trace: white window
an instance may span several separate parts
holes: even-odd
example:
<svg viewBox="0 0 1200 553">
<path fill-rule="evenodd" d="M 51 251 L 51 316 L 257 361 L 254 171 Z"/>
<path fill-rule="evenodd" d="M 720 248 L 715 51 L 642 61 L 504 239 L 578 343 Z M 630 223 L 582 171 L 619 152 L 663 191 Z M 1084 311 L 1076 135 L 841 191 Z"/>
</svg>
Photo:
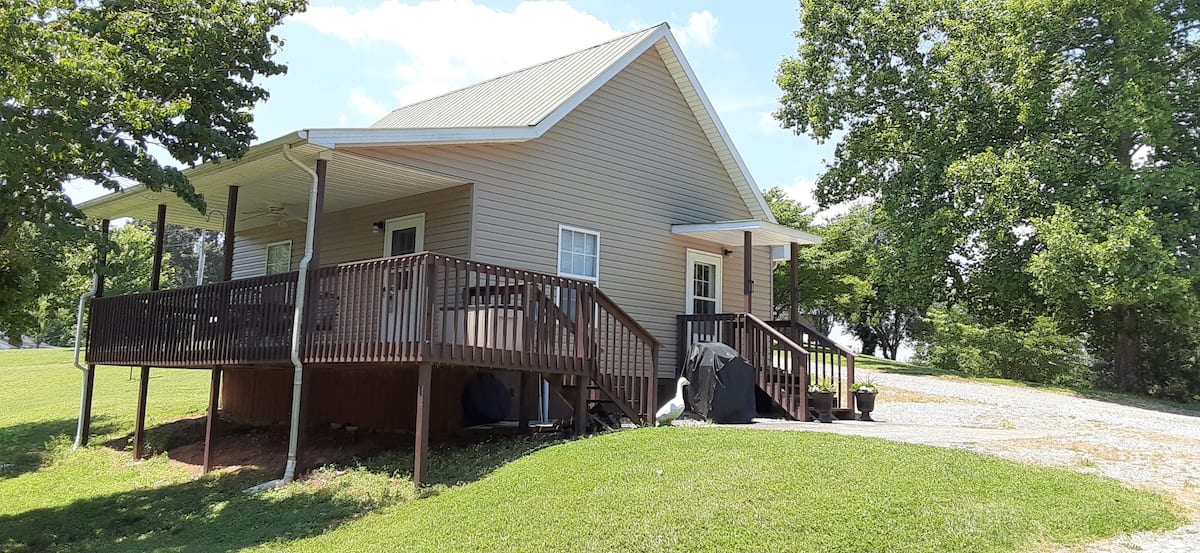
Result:
<svg viewBox="0 0 1200 553">
<path fill-rule="evenodd" d="M 559 225 L 559 275 L 597 282 L 599 273 L 599 232 Z"/>
<path fill-rule="evenodd" d="M 292 241 L 288 240 L 268 244 L 266 255 L 266 275 L 270 275 L 287 272 L 291 270 Z"/>
<path fill-rule="evenodd" d="M 415 253 L 424 249 L 425 213 L 389 219 L 385 223 L 384 257 L 407 255 Z"/>
</svg>

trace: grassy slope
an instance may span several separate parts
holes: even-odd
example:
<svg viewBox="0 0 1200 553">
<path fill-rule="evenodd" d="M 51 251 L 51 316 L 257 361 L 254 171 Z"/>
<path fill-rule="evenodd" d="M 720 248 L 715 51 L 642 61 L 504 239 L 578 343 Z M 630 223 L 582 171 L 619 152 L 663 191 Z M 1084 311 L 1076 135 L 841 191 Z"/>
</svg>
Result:
<svg viewBox="0 0 1200 553">
<path fill-rule="evenodd" d="M 390 509 L 300 544 L 299 551 L 371 551 L 384 549 L 530 551 L 562 549 L 570 543 L 589 551 L 791 550 L 796 551 L 1020 551 L 1048 542 L 1071 542 L 1119 533 L 1130 528 L 1164 527 L 1175 521 L 1156 494 L 1128 492 L 1113 482 L 1054 469 L 1027 467 L 963 452 L 824 434 L 722 429 L 662 428 L 621 432 L 552 447 L 503 468 L 481 482 L 421 502 Z"/>
<path fill-rule="evenodd" d="M 323 469 L 304 483 L 252 497 L 239 491 L 272 475 L 248 471 L 218 474 L 196 480 L 161 457 L 137 464 L 101 444 L 131 432 L 136 386 L 125 369 L 105 368 L 98 375 L 94 446 L 74 453 L 68 448 L 78 402 L 79 373 L 69 367 L 69 352 L 0 352 L 0 463 L 16 463 L 0 475 L 0 551 L 195 551 L 252 549 L 301 551 L 380 550 L 563 550 L 583 542 L 588 550 L 696 550 L 724 548 L 766 550 L 997 551 L 1056 543 L 1074 543 L 1135 530 L 1169 527 L 1179 522 L 1170 504 L 1157 495 L 1121 489 L 1115 482 L 1054 469 L 1034 468 L 960 452 L 829 435 L 712 429 L 650 429 L 622 432 L 541 449 L 539 443 L 511 440 L 463 448 L 439 448 L 433 454 L 434 497 L 418 500 L 407 486 L 410 457 L 401 451 L 346 470 Z M 151 384 L 150 424 L 203 411 L 207 373 L 161 370 Z"/>
</svg>

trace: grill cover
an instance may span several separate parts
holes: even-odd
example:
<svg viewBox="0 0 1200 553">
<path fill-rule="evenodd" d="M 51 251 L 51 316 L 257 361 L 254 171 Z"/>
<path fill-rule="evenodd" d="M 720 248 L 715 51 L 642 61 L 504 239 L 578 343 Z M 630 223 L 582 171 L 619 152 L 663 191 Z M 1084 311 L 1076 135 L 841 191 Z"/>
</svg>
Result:
<svg viewBox="0 0 1200 553">
<path fill-rule="evenodd" d="M 721 424 L 750 423 L 756 414 L 756 372 L 753 366 L 732 348 L 722 343 L 697 343 L 692 346 L 682 373 L 691 383 L 685 395 L 691 410 L 702 418 Z"/>
</svg>

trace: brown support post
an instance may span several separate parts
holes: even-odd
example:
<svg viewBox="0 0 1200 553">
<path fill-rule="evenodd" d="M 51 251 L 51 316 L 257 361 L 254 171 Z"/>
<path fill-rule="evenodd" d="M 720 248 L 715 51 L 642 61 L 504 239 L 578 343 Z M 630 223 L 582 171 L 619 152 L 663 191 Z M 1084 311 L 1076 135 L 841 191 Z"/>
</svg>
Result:
<svg viewBox="0 0 1200 553">
<path fill-rule="evenodd" d="M 88 363 L 84 388 L 83 411 L 81 415 L 80 446 L 85 446 L 89 443 L 96 365 Z M 106 265 L 106 254 L 101 254 L 97 257 L 96 264 L 98 276 L 95 298 L 103 297 L 105 281 L 104 272 Z M 106 240 L 109 234 L 110 221 L 105 219 L 101 221 L 101 233 Z"/>
<path fill-rule="evenodd" d="M 234 240 L 236 223 L 239 186 L 228 186 L 227 199 L 224 230 L 223 257 L 224 264 L 222 270 L 222 281 L 227 281 L 232 280 L 232 271 L 234 247 Z"/>
<path fill-rule="evenodd" d="M 161 277 L 164 248 L 166 218 L 167 206 L 159 203 L 157 211 L 155 239 L 154 246 L 154 253 L 150 286 L 151 290 L 158 290 L 161 286 Z"/>
<path fill-rule="evenodd" d="M 793 241 L 790 245 L 790 321 L 798 321 L 798 301 L 799 297 L 798 278 L 798 268 L 799 244 Z"/>
<path fill-rule="evenodd" d="M 652 348 L 651 368 L 648 385 L 648 392 L 649 404 L 646 410 L 646 421 L 649 426 L 656 426 L 655 416 L 658 409 L 659 365 L 660 345 L 654 344 Z M 679 373 L 682 374 L 682 367 Z"/>
<path fill-rule="evenodd" d="M 312 253 L 307 272 L 307 286 L 304 318 L 301 327 L 301 356 L 303 357 L 308 339 L 308 333 L 314 327 L 318 310 L 319 292 L 320 283 L 318 279 L 320 260 L 322 225 L 327 179 L 327 159 L 319 158 L 316 163 L 317 184 L 315 202 L 315 211 L 311 223 L 313 228 L 312 245 Z M 302 444 L 309 439 L 309 416 L 311 412 L 312 370 L 306 370 L 303 375 L 302 394 L 299 423 L 299 443 Z"/>
<path fill-rule="evenodd" d="M 219 366 L 213 368 L 211 372 L 210 393 L 205 429 L 205 438 L 202 469 L 202 473 L 206 474 L 212 470 L 212 448 L 213 438 L 219 405 L 219 398 L 222 374 L 222 370 Z"/>
<path fill-rule="evenodd" d="M 851 419 L 856 419 L 856 406 L 852 387 L 855 381 L 855 359 L 853 355 L 846 355 L 847 365 L 847 396 L 849 401 L 850 415 Z"/>
<path fill-rule="evenodd" d="M 585 376 L 577 376 L 576 395 L 574 409 L 574 430 L 576 435 L 581 436 L 587 433 L 587 420 L 588 378 Z"/>
<path fill-rule="evenodd" d="M 753 313 L 752 297 L 754 284 L 753 277 L 753 243 L 751 231 L 744 231 L 744 267 L 743 271 L 744 283 L 744 313 Z"/>
<path fill-rule="evenodd" d="M 133 445 L 135 460 L 141 460 L 145 455 L 145 426 L 150 370 L 150 366 L 141 366 Z M 161 278 L 164 249 L 166 217 L 167 206 L 159 203 L 157 211 L 152 270 L 150 277 L 150 290 L 159 290 L 161 286 Z"/>
<path fill-rule="evenodd" d="M 535 395 L 532 388 L 533 384 L 533 373 L 526 371 L 520 371 L 520 380 L 517 392 L 518 414 L 518 434 L 526 434 L 530 433 L 530 421 L 534 404 L 533 399 Z"/>
<path fill-rule="evenodd" d="M 322 227 L 321 223 L 323 215 L 327 177 L 327 171 L 328 159 L 317 159 L 316 164 L 315 171 L 317 175 L 317 185 L 315 219 L 313 223 L 314 234 L 313 235 L 313 252 L 309 267 L 314 274 L 310 275 L 310 279 L 314 278 L 317 269 L 320 265 L 320 250 Z M 310 290 L 316 290 L 316 280 L 310 280 Z"/>
<path fill-rule="evenodd" d="M 682 375 L 684 364 L 691 345 L 690 342 L 689 323 L 683 319 L 683 315 L 677 315 L 677 325 L 678 341 L 676 351 L 677 356 L 675 376 L 677 377 Z M 654 410 L 657 410 L 657 406 L 654 406 Z"/>
<path fill-rule="evenodd" d="M 420 488 L 424 481 L 427 465 L 428 444 L 429 440 L 430 395 L 432 364 L 428 362 L 421 362 L 419 366 L 418 373 L 416 427 L 414 459 L 414 467 L 412 479 L 414 486 Z"/>
<path fill-rule="evenodd" d="M 140 375 L 134 438 L 134 459 L 137 460 L 144 458 L 145 436 L 145 426 L 150 368 L 142 365 Z"/>
<path fill-rule="evenodd" d="M 219 408 L 219 399 L 222 374 L 220 367 L 211 368 L 210 386 L 210 395 L 205 427 L 205 435 L 202 468 L 202 473 L 208 473 L 212 467 L 211 459 L 214 440 L 215 425 Z M 227 192 L 227 201 L 224 225 L 223 252 L 222 281 L 232 280 L 232 271 L 239 186 L 229 186 Z M 228 307 L 227 299 L 224 306 Z"/>
</svg>

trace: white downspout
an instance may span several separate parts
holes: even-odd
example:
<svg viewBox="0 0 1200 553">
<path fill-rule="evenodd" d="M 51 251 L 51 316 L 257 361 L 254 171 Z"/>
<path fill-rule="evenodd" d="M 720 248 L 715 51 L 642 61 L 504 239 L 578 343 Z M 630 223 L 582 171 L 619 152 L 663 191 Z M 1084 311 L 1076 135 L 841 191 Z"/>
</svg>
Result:
<svg viewBox="0 0 1200 553">
<path fill-rule="evenodd" d="M 246 493 L 253 493 L 289 483 L 294 480 L 297 463 L 301 395 L 303 386 L 303 364 L 301 356 L 302 323 L 305 313 L 308 279 L 308 270 L 314 251 L 314 242 L 318 188 L 318 176 L 314 170 L 291 156 L 289 145 L 284 144 L 282 148 L 283 156 L 309 174 L 312 179 L 306 228 L 305 254 L 299 265 L 291 342 L 290 358 L 294 368 L 294 374 L 287 460 L 284 474 L 281 479 L 268 482 L 246 489 Z"/>
<path fill-rule="evenodd" d="M 78 303 L 74 347 L 73 365 L 83 373 L 83 383 L 81 387 L 81 395 L 79 415 L 73 449 L 79 448 L 82 442 L 85 411 L 88 373 L 90 369 L 80 362 L 83 322 L 83 316 L 87 301 L 97 293 L 99 287 L 100 275 L 98 271 L 93 276 L 91 288 L 80 296 Z"/>
<path fill-rule="evenodd" d="M 306 229 L 306 241 L 305 254 L 299 265 L 299 270 L 291 343 L 291 360 L 295 369 L 294 374 L 288 454 L 285 472 L 281 483 L 286 484 L 294 479 L 297 457 L 301 394 L 303 385 L 303 364 L 301 358 L 302 323 L 305 312 L 307 289 L 308 271 L 314 251 L 315 224 L 317 220 L 318 175 L 315 170 L 305 165 L 291 156 L 289 145 L 285 144 L 282 149 L 283 156 L 309 174 L 312 180 Z"/>
</svg>

